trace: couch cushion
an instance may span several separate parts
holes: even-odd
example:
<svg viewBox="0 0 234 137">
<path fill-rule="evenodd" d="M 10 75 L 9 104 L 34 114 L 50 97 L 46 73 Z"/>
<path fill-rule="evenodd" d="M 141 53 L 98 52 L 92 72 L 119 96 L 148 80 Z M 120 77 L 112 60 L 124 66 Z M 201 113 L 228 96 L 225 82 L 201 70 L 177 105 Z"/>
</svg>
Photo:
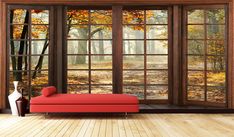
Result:
<svg viewBox="0 0 234 137">
<path fill-rule="evenodd" d="M 138 100 L 136 96 L 129 95 L 123 94 L 54 94 L 48 97 L 41 96 L 35 97 L 31 99 L 30 104 L 35 105 L 57 105 L 61 104 L 62 105 L 70 105 L 68 104 L 77 105 L 99 105 L 106 104 L 110 105 L 115 104 L 138 104 Z"/>
<path fill-rule="evenodd" d="M 47 97 L 56 93 L 57 91 L 55 87 L 54 86 L 50 86 L 48 87 L 44 87 L 42 90 L 42 95 L 45 97 Z"/>
</svg>

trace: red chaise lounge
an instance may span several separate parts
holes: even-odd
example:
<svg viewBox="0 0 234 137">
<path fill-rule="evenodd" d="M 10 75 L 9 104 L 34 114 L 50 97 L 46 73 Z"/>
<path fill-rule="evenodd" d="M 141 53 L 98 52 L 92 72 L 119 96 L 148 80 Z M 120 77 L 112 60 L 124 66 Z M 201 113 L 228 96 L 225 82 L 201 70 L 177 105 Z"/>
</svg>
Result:
<svg viewBox="0 0 234 137">
<path fill-rule="evenodd" d="M 45 113 L 58 112 L 126 112 L 124 113 L 133 112 L 139 112 L 139 102 L 136 96 L 129 95 L 123 94 L 57 94 L 56 92 L 56 88 L 54 87 L 47 87 L 42 89 L 42 95 L 37 97 L 32 98 L 30 102 L 30 112 L 41 112 Z"/>
</svg>

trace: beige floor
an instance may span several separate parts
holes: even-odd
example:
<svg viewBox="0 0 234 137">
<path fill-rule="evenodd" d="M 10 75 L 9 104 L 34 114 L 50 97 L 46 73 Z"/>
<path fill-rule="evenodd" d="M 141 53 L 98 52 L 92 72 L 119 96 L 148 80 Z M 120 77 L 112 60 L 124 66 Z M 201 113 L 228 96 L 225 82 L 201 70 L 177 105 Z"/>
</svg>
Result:
<svg viewBox="0 0 234 137">
<path fill-rule="evenodd" d="M 24 136 L 31 137 L 36 136 L 40 137 L 45 136 L 54 136 L 58 137 L 62 136 L 66 137 L 70 136 L 85 137 L 150 137 L 168 137 L 166 136 L 175 137 L 229 137 L 234 136 L 234 114 L 132 114 L 128 116 L 128 119 L 126 119 L 121 115 L 85 115 L 75 114 L 77 115 L 61 114 L 55 114 L 45 117 L 41 114 L 31 114 L 24 117 L 20 117 L 12 116 L 8 114 L 0 114 L 0 137 L 9 137 Z"/>
</svg>

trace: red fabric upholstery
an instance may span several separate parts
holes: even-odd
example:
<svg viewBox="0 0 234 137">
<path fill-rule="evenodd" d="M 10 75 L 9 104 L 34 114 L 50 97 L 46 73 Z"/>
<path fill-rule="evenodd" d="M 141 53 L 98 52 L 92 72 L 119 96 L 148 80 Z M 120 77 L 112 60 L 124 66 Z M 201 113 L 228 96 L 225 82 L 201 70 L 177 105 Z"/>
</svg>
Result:
<svg viewBox="0 0 234 137">
<path fill-rule="evenodd" d="M 42 89 L 42 95 L 45 97 L 47 97 L 51 95 L 56 93 L 57 91 L 55 87 L 53 86 L 48 86 L 50 87 L 46 87 Z"/>
<path fill-rule="evenodd" d="M 54 94 L 48 97 L 41 96 L 37 97 L 31 99 L 30 104 L 30 112 L 139 112 L 138 100 L 136 96 L 121 94 Z"/>
</svg>

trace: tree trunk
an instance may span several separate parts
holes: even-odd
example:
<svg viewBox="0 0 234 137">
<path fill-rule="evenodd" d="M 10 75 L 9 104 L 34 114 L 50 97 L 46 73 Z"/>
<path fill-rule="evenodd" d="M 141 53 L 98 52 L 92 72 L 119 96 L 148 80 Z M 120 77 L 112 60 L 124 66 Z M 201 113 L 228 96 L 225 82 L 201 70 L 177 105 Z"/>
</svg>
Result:
<svg viewBox="0 0 234 137">
<path fill-rule="evenodd" d="M 16 75 L 17 77 L 17 73 L 15 72 L 16 68 L 16 57 L 15 56 L 11 56 L 12 64 L 13 74 L 14 80 L 17 80 Z M 15 55 L 15 52 L 14 41 L 11 40 L 10 42 L 11 44 L 11 55 Z M 10 39 L 14 39 L 13 35 L 14 31 L 13 29 L 13 25 L 11 25 L 10 26 Z M 13 22 L 13 18 L 14 12 L 12 9 L 10 12 L 10 23 L 12 24 Z"/>
</svg>

